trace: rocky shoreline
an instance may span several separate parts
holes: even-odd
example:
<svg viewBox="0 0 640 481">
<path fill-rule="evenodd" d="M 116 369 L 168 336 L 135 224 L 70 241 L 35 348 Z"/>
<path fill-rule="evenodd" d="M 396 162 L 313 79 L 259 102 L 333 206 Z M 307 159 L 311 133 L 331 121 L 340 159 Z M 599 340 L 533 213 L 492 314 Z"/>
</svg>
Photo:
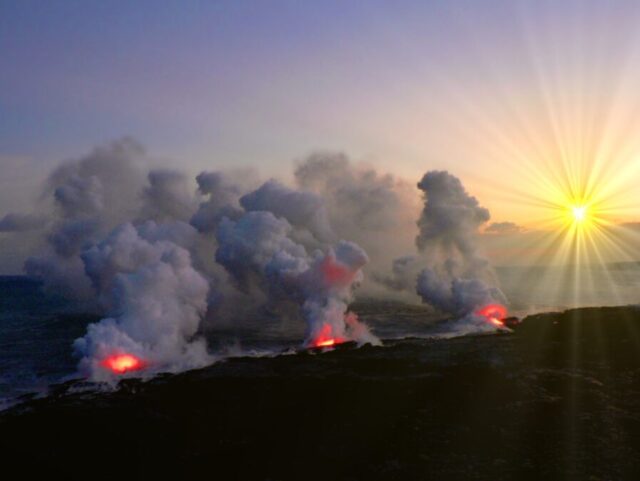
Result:
<svg viewBox="0 0 640 481">
<path fill-rule="evenodd" d="M 73 391 L 70 385 L 61 385 L 47 399 L 35 399 L 0 414 L 0 450 L 6 471 L 43 479 L 169 479 L 280 480 L 323 479 L 340 480 L 493 479 L 633 480 L 640 471 L 640 311 L 636 306 L 580 309 L 527 317 L 510 335 L 466 337 L 446 340 L 410 339 L 388 341 L 384 347 L 342 348 L 320 354 L 311 352 L 270 358 L 236 358 L 197 371 L 159 377 L 151 381 L 126 380 L 115 392 Z"/>
</svg>

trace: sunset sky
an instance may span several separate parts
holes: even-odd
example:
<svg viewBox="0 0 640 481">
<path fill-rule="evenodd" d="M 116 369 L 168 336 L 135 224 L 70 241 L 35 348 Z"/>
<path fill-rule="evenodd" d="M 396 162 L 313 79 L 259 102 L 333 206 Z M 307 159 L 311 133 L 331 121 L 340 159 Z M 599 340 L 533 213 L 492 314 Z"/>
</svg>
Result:
<svg viewBox="0 0 640 481">
<path fill-rule="evenodd" d="M 559 229 L 566 208 L 593 202 L 608 227 L 640 221 L 636 190 L 640 179 L 640 3 L 632 1 L 489 1 L 307 2 L 285 1 L 197 2 L 113 1 L 41 2 L 0 0 L 0 165 L 0 215 L 19 209 L 37 194 L 41 180 L 61 160 L 80 156 L 96 145 L 127 135 L 139 140 L 158 164 L 177 165 L 196 174 L 200 169 L 246 166 L 287 179 L 294 161 L 316 150 L 340 151 L 414 183 L 429 169 L 447 169 L 462 179 L 469 191 L 491 210 L 493 222 L 511 222 L 530 231 Z"/>
</svg>

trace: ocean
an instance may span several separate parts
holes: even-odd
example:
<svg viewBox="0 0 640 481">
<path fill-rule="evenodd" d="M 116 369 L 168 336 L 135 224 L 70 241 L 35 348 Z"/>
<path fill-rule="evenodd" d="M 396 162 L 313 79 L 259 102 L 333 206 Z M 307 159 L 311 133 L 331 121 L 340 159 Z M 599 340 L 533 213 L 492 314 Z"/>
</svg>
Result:
<svg viewBox="0 0 640 481">
<path fill-rule="evenodd" d="M 62 299 L 45 296 L 42 292 L 40 282 L 25 277 L 13 276 L 2 276 L 0 280 L 0 406 L 6 405 L 15 397 L 32 392 L 45 393 L 48 385 L 61 380 L 74 373 L 77 361 L 72 357 L 71 346 L 72 341 L 83 333 L 88 322 L 95 320 L 95 316 L 74 313 L 70 305 Z"/>
</svg>

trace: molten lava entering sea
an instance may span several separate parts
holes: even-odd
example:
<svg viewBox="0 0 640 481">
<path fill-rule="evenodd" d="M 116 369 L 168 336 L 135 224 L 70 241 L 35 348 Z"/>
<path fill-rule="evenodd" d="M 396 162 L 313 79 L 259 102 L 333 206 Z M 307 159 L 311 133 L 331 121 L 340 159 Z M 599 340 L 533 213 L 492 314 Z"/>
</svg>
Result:
<svg viewBox="0 0 640 481">
<path fill-rule="evenodd" d="M 333 335 L 332 328 L 330 324 L 324 324 L 316 338 L 309 343 L 309 347 L 315 348 L 322 347 L 329 347 L 337 345 L 345 342 L 345 339 L 341 337 L 337 337 Z"/>
<path fill-rule="evenodd" d="M 478 315 L 482 316 L 490 323 L 498 327 L 505 327 L 504 320 L 507 316 L 508 312 L 506 307 L 500 304 L 490 304 L 483 307 L 476 312 Z"/>
<path fill-rule="evenodd" d="M 118 374 L 123 374 L 127 372 L 140 370 L 144 368 L 145 364 L 142 359 L 130 354 L 119 354 L 117 355 L 113 355 L 106 358 L 101 362 L 103 366 Z"/>
</svg>

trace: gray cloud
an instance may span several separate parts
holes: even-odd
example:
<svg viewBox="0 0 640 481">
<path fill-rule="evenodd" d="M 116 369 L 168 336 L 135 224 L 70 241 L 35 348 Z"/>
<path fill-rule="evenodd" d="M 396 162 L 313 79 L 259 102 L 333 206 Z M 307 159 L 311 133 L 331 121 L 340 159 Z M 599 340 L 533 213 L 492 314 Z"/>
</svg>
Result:
<svg viewBox="0 0 640 481">
<path fill-rule="evenodd" d="M 500 235 L 511 235 L 519 233 L 525 231 L 522 227 L 515 223 L 511 222 L 493 222 L 486 227 L 484 231 L 486 233 Z"/>
<path fill-rule="evenodd" d="M 625 223 L 619 224 L 620 227 L 633 231 L 640 231 L 640 222 L 629 222 Z"/>
</svg>

